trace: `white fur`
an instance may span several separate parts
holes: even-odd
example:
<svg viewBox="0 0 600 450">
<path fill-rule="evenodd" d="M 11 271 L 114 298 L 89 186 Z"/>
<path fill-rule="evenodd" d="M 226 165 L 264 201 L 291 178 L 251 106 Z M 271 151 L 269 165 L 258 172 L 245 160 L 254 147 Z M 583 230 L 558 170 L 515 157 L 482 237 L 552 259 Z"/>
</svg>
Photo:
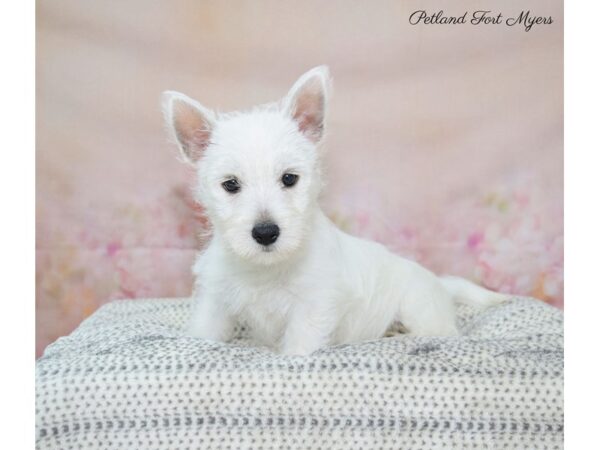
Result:
<svg viewBox="0 0 600 450">
<path fill-rule="evenodd" d="M 489 291 L 460 278 L 439 278 L 420 265 L 392 254 L 384 246 L 348 235 L 337 228 L 321 211 L 318 200 L 322 185 L 320 144 L 322 139 L 330 82 L 327 67 L 316 67 L 301 77 L 281 102 L 258 107 L 248 112 L 217 115 L 181 93 L 165 92 L 163 101 L 166 123 L 184 158 L 198 169 L 196 198 L 205 208 L 213 226 L 212 238 L 206 249 L 199 254 L 193 268 L 196 279 L 194 293 L 196 307 L 188 327 L 189 334 L 204 339 L 227 342 L 237 321 L 247 323 L 257 339 L 287 354 L 308 355 L 323 346 L 380 338 L 394 321 L 400 321 L 411 335 L 456 335 L 455 301 L 486 307 L 503 300 L 506 296 Z M 277 224 L 282 232 L 276 242 L 265 249 L 251 235 L 254 224 L 267 219 Z M 234 194 L 225 191 L 221 183 L 233 177 L 239 181 L 242 190 Z M 286 172 L 299 175 L 298 183 L 289 189 L 282 186 L 281 177 Z"/>
</svg>

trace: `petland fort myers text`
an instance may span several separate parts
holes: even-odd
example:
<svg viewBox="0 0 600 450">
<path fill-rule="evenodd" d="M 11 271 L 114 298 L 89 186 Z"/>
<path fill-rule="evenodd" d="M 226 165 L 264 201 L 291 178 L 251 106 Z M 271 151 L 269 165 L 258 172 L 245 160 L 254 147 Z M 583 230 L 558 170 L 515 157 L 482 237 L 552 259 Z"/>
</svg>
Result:
<svg viewBox="0 0 600 450">
<path fill-rule="evenodd" d="M 539 16 L 534 14 L 530 11 L 522 11 L 516 15 L 506 15 L 488 10 L 480 10 L 472 12 L 466 11 L 461 15 L 446 15 L 443 10 L 431 14 L 424 10 L 418 10 L 411 13 L 409 17 L 409 23 L 412 25 L 462 25 L 466 24 L 477 25 L 504 25 L 510 27 L 522 27 L 527 33 L 536 26 L 549 25 L 555 22 L 551 16 Z"/>
</svg>

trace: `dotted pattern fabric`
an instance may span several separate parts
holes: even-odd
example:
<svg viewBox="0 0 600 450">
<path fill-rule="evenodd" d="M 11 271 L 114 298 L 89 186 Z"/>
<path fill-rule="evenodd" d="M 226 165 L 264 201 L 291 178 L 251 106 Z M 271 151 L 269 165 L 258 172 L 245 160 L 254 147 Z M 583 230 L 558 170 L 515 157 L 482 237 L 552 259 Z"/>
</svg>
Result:
<svg viewBox="0 0 600 450">
<path fill-rule="evenodd" d="M 36 405 L 37 449 L 362 449 L 425 449 L 442 448 L 475 449 L 563 448 L 563 313 L 559 310 L 534 299 L 516 298 L 502 305 L 478 312 L 462 306 L 459 310 L 459 326 L 463 335 L 451 338 L 415 337 L 399 334 L 372 341 L 326 348 L 308 357 L 281 356 L 248 340 L 242 327 L 232 343 L 213 343 L 184 336 L 181 329 L 191 310 L 189 299 L 156 299 L 113 302 L 102 307 L 69 336 L 61 338 L 49 347 L 37 362 Z"/>
</svg>

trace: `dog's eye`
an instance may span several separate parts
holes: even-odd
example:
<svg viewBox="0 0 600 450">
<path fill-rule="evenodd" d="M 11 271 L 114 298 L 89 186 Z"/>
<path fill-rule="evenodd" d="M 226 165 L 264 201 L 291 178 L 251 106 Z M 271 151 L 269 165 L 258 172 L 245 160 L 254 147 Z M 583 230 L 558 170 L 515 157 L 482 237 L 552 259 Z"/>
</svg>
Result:
<svg viewBox="0 0 600 450">
<path fill-rule="evenodd" d="M 238 192 L 241 188 L 241 187 L 239 183 L 236 179 L 229 179 L 222 183 L 223 188 L 228 192 L 230 193 L 234 193 Z"/>
<path fill-rule="evenodd" d="M 289 173 L 285 173 L 282 177 L 281 181 L 285 187 L 291 187 L 293 186 L 297 183 L 299 176 L 294 174 Z"/>
</svg>

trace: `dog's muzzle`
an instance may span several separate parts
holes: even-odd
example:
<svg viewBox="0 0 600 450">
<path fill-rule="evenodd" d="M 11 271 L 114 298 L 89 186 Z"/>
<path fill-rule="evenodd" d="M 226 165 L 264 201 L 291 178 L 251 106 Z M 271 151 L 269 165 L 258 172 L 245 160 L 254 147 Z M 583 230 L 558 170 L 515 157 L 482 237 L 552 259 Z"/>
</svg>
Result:
<svg viewBox="0 0 600 450">
<path fill-rule="evenodd" d="M 268 246 L 274 243 L 277 239 L 280 233 L 280 230 L 277 224 L 270 222 L 264 222 L 255 225 L 252 230 L 252 236 L 256 242 L 264 246 Z"/>
</svg>

